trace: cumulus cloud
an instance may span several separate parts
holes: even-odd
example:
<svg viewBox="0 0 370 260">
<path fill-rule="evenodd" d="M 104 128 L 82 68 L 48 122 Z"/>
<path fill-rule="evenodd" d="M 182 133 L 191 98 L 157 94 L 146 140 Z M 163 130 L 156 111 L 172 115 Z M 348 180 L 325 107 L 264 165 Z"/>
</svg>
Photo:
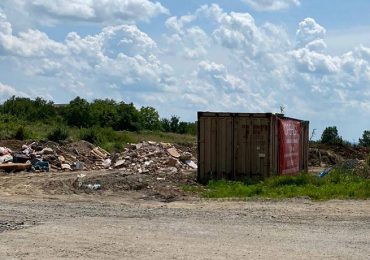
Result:
<svg viewBox="0 0 370 260">
<path fill-rule="evenodd" d="M 50 86 L 50 91 L 56 91 L 56 87 L 61 87 L 74 94 L 84 91 L 85 94 L 97 95 L 105 93 L 104 86 L 118 85 L 118 91 L 122 91 L 122 87 L 133 86 L 154 90 L 165 88 L 170 80 L 171 67 L 162 63 L 157 56 L 158 48 L 155 41 L 135 25 L 121 25 L 104 27 L 100 33 L 83 37 L 75 32 L 69 33 L 63 42 L 54 41 L 41 31 L 35 30 L 30 30 L 16 34 L 7 29 L 6 33 L 0 32 L 0 56 L 19 58 L 18 66 L 30 77 L 47 77 L 57 79 L 53 90 Z M 6 16 L 0 24 L 7 24 Z M 91 84 L 92 80 L 97 82 Z"/>
<path fill-rule="evenodd" d="M 45 0 L 4 0 L 0 5 L 15 16 L 23 15 L 24 19 L 28 19 L 35 23 L 39 23 L 49 25 L 71 21 L 80 22 L 110 24 L 129 23 L 133 23 L 141 21 L 147 22 L 152 18 L 162 14 L 168 14 L 169 12 L 161 3 L 148 0 L 71 0 L 67 1 L 61 0 L 55 0 L 51 1 Z"/>
<path fill-rule="evenodd" d="M 299 47 L 303 47 L 310 43 L 320 40 L 321 40 L 325 37 L 326 31 L 324 27 L 323 27 L 319 24 L 312 18 L 307 18 L 305 19 L 299 23 L 299 26 L 297 32 L 296 31 L 297 45 Z"/>
<path fill-rule="evenodd" d="M 249 6 L 258 11 L 275 11 L 287 9 L 291 6 L 299 6 L 301 1 L 297 0 L 245 0 L 243 1 L 249 5 Z"/>
<path fill-rule="evenodd" d="M 11 71 L 23 76 L 34 93 L 43 93 L 62 102 L 78 95 L 88 98 L 106 97 L 120 99 L 140 105 L 150 105 L 159 109 L 162 116 L 179 115 L 185 120 L 194 120 L 194 114 L 188 111 L 203 110 L 244 111 L 262 112 L 277 111 L 280 105 L 285 105 L 290 116 L 318 120 L 323 124 L 355 112 L 365 112 L 370 106 L 370 47 L 359 46 L 351 51 L 338 55 L 329 54 L 330 46 L 325 42 L 326 28 L 310 17 L 298 23 L 294 42 L 283 27 L 269 22 L 261 23 L 248 13 L 224 11 L 220 6 L 213 4 L 203 6 L 183 16 L 172 16 L 166 20 L 162 37 L 142 30 L 139 25 L 124 23 L 103 26 L 95 33 L 86 36 L 79 32 L 69 32 L 63 40 L 56 40 L 40 29 L 16 30 L 4 12 L 0 12 L 0 68 L 8 72 L 7 64 L 13 64 Z M 59 19 L 71 19 L 79 13 L 87 21 L 93 12 L 78 5 L 89 5 L 95 1 L 75 1 L 76 6 L 70 6 L 67 13 L 56 15 Z M 2 87 L 4 93 L 19 93 L 18 88 Z M 14 0 L 19 3 L 24 0 Z"/>
<path fill-rule="evenodd" d="M 4 84 L 3 85 L 0 81 L 0 101 L 4 101 L 10 97 L 13 96 L 18 96 L 27 97 L 30 95 L 28 95 L 22 91 L 19 91 L 14 88 L 14 87 Z"/>
</svg>

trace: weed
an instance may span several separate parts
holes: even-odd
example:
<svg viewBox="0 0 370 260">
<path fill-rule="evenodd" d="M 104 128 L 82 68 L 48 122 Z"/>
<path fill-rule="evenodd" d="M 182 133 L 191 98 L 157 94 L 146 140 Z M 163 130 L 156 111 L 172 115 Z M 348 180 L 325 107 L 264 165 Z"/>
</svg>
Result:
<svg viewBox="0 0 370 260">
<path fill-rule="evenodd" d="M 68 130 L 66 128 L 59 126 L 55 128 L 50 132 L 48 133 L 47 138 L 52 141 L 57 142 L 65 140 L 68 138 L 69 134 Z"/>
</svg>

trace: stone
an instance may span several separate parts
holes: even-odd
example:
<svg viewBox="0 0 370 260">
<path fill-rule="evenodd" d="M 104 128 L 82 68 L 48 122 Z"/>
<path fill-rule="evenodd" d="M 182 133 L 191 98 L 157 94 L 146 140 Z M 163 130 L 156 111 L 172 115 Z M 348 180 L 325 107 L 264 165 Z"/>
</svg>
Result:
<svg viewBox="0 0 370 260">
<path fill-rule="evenodd" d="M 58 161 L 59 159 L 60 163 L 64 163 L 65 161 L 65 157 L 61 155 L 62 156 L 58 156 Z"/>
<path fill-rule="evenodd" d="M 171 167 L 175 167 L 179 162 L 178 160 L 172 157 L 169 157 L 166 164 Z"/>
<path fill-rule="evenodd" d="M 61 169 L 64 170 L 72 170 L 70 165 L 65 163 L 64 163 L 62 164 L 61 165 Z"/>
<path fill-rule="evenodd" d="M 52 148 L 45 147 L 47 148 L 43 148 L 40 153 L 44 155 L 51 154 L 55 153 L 54 152 Z"/>
<path fill-rule="evenodd" d="M 180 155 L 177 150 L 177 149 L 172 147 L 172 148 L 167 149 L 167 151 L 171 156 L 175 158 L 179 158 L 180 156 Z"/>
<path fill-rule="evenodd" d="M 121 160 L 116 161 L 115 165 L 114 163 L 114 168 L 120 168 L 124 166 L 125 164 L 125 160 L 123 159 Z"/>
</svg>

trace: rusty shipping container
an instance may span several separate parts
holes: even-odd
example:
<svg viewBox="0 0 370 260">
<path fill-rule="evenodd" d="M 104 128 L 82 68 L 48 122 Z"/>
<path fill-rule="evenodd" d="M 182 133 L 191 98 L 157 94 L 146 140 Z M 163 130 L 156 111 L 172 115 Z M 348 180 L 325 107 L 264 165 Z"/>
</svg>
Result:
<svg viewBox="0 0 370 260">
<path fill-rule="evenodd" d="M 211 179 L 219 179 L 240 180 L 248 178 L 265 178 L 273 175 L 286 174 L 295 174 L 301 171 L 307 171 L 308 163 L 309 122 L 301 120 L 285 117 L 279 114 L 265 113 L 226 113 L 198 112 L 198 181 L 205 183 Z"/>
</svg>

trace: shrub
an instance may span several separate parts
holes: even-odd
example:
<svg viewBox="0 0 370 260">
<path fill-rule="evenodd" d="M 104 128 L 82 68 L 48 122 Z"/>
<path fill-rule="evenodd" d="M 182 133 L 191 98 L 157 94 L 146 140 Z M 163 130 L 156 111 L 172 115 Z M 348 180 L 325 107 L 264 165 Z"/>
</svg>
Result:
<svg viewBox="0 0 370 260">
<path fill-rule="evenodd" d="M 95 127 L 93 128 L 81 129 L 79 135 L 79 139 L 87 141 L 93 144 L 97 144 L 99 141 L 99 131 Z"/>
<path fill-rule="evenodd" d="M 327 127 L 323 132 L 321 139 L 321 143 L 326 144 L 332 144 L 334 145 L 343 144 L 343 142 L 342 138 L 338 135 L 338 131 L 336 126 L 330 126 L 332 127 Z"/>
<path fill-rule="evenodd" d="M 65 128 L 60 126 L 58 127 L 57 127 L 50 132 L 48 133 L 47 137 L 49 140 L 57 142 L 65 140 L 68 138 L 69 134 L 68 130 Z"/>
<path fill-rule="evenodd" d="M 369 130 L 365 130 L 363 133 L 362 138 L 359 139 L 359 143 L 361 146 L 368 147 L 370 146 L 370 132 Z"/>
<path fill-rule="evenodd" d="M 22 140 L 29 139 L 31 135 L 31 133 L 23 126 L 19 126 L 21 127 L 18 127 L 14 134 L 14 138 L 18 140 Z"/>
</svg>

